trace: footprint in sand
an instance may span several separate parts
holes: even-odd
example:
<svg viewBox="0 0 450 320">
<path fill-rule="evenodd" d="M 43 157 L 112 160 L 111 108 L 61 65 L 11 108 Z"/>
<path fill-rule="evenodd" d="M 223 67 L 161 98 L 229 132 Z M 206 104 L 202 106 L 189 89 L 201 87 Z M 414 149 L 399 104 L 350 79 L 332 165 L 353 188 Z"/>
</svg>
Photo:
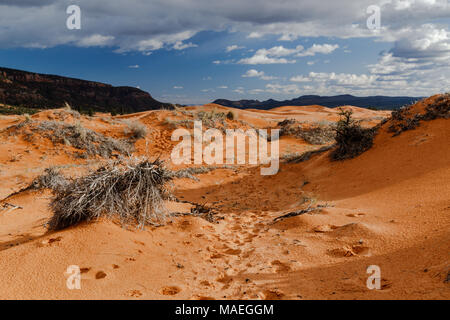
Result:
<svg viewBox="0 0 450 320">
<path fill-rule="evenodd" d="M 87 273 L 92 269 L 89 267 L 82 267 L 84 268 L 80 268 L 80 273 L 83 274 Z"/>
<path fill-rule="evenodd" d="M 359 245 L 354 245 L 352 246 L 348 245 L 343 246 L 345 247 L 333 249 L 328 251 L 329 254 L 336 257 L 349 257 L 361 255 L 367 255 L 369 252 L 369 248 L 365 246 Z"/>
<path fill-rule="evenodd" d="M 194 296 L 193 299 L 198 300 L 216 300 L 212 297 L 206 296 Z"/>
<path fill-rule="evenodd" d="M 313 228 L 313 231 L 317 233 L 324 233 L 329 232 L 337 228 L 338 227 L 334 225 L 330 225 L 326 224 L 328 225 L 320 225 Z"/>
<path fill-rule="evenodd" d="M 288 264 L 282 263 L 282 262 L 278 260 L 275 260 L 271 262 L 272 267 L 274 268 L 277 273 L 287 272 L 291 270 L 291 268 Z"/>
<path fill-rule="evenodd" d="M 234 249 L 230 248 L 225 251 L 224 252 L 225 254 L 232 255 L 238 255 L 242 252 L 241 251 L 240 249 Z"/>
<path fill-rule="evenodd" d="M 346 214 L 347 217 L 361 217 L 365 215 L 365 213 L 355 213 L 357 214 L 353 213 L 349 213 L 351 214 Z"/>
<path fill-rule="evenodd" d="M 95 276 L 96 279 L 102 279 L 106 277 L 107 275 L 106 273 L 102 271 L 98 271 Z"/>
<path fill-rule="evenodd" d="M 382 278 L 381 281 L 381 290 L 387 290 L 391 288 L 391 282 L 388 280 L 384 278 Z"/>
<path fill-rule="evenodd" d="M 160 294 L 168 296 L 175 295 L 182 291 L 181 290 L 179 287 L 175 286 L 164 286 L 166 287 L 162 287 L 159 291 Z"/>
<path fill-rule="evenodd" d="M 125 293 L 126 296 L 138 298 L 138 297 L 142 296 L 142 292 L 138 290 L 130 290 Z"/>
<path fill-rule="evenodd" d="M 49 246 L 54 243 L 59 242 L 63 239 L 62 238 L 60 235 L 59 237 L 46 239 L 47 240 L 42 240 L 40 243 L 41 246 Z"/>
<path fill-rule="evenodd" d="M 261 299 L 266 300 L 281 300 L 285 296 L 283 292 L 279 290 L 275 289 L 273 290 L 265 290 L 261 292 L 258 294 Z"/>
</svg>

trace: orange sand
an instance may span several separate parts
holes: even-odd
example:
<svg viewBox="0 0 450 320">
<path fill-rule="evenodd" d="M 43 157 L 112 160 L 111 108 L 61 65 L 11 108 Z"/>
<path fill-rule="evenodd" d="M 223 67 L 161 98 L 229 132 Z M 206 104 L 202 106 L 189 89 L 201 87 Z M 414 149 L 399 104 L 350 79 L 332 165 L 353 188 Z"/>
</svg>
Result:
<svg viewBox="0 0 450 320">
<path fill-rule="evenodd" d="M 281 164 L 279 174 L 272 176 L 261 176 L 258 167 L 242 166 L 235 169 L 219 169 L 196 176 L 201 180 L 179 179 L 174 182 L 174 193 L 180 199 L 212 205 L 223 219 L 214 224 L 200 218 L 187 216 L 174 218 L 163 227 L 138 230 L 133 227 L 123 228 L 113 221 L 103 220 L 79 225 L 57 232 L 48 232 L 43 225 L 51 215 L 48 205 L 52 196 L 49 191 L 32 191 L 22 192 L 0 203 L 0 299 L 316 299 L 450 299 L 450 286 L 445 282 L 450 271 L 450 147 L 450 120 L 441 119 L 422 123 L 418 128 L 394 137 L 386 131 L 387 123 L 382 127 L 372 149 L 354 159 L 331 163 L 326 152 L 300 164 Z M 68 175 L 81 175 L 94 160 L 73 159 L 67 152 L 73 147 L 52 144 L 44 138 L 30 143 L 19 136 L 1 132 L 0 137 L 0 199 L 26 186 L 48 166 L 65 165 L 63 172 Z M 84 126 L 113 137 L 123 137 L 124 119 L 142 121 L 149 129 L 148 137 L 136 143 L 137 154 L 168 159 L 175 142 L 170 141 L 171 130 L 163 120 L 169 116 L 180 119 L 183 115 L 171 116 L 171 111 L 150 111 L 132 115 L 114 117 L 104 114 L 79 120 Z M 319 106 L 293 107 L 287 106 L 266 111 L 254 110 L 235 110 L 216 105 L 188 107 L 187 110 L 233 111 L 237 118 L 258 128 L 274 127 L 278 121 L 292 118 L 304 122 L 335 121 L 339 111 Z M 322 210 L 273 222 L 274 218 L 304 207 L 303 200 L 306 196 L 325 206 Z M 355 116 L 371 127 L 390 114 L 347 106 L 354 111 Z M 69 290 L 66 286 L 66 268 L 77 264 L 82 270 L 81 290 Z M 368 265 L 378 265 L 381 269 L 381 290 L 369 290 L 366 286 Z M 302 151 L 311 148 L 301 140 L 283 136 L 280 150 Z M 0 116 L 0 130 L 25 119 L 20 116 Z M 54 118 L 54 111 L 44 111 L 32 117 L 35 121 Z M 188 211 L 189 205 L 168 203 L 172 211 Z M 5 201 L 22 208 L 2 207 Z M 66 122 L 77 121 L 68 116 Z"/>
</svg>

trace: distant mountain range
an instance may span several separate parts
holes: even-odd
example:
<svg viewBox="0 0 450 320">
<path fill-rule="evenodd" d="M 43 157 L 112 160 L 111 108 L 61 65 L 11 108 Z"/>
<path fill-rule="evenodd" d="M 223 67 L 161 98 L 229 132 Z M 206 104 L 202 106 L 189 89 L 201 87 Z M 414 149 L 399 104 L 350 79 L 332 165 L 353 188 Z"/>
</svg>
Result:
<svg viewBox="0 0 450 320">
<path fill-rule="evenodd" d="M 216 99 L 213 103 L 229 107 L 244 109 L 248 108 L 261 109 L 269 109 L 282 106 L 294 106 L 317 105 L 333 108 L 345 105 L 349 105 L 366 108 L 374 108 L 382 110 L 386 110 L 397 109 L 401 107 L 412 103 L 418 100 L 422 99 L 422 97 L 413 97 L 401 96 L 397 97 L 381 96 L 358 97 L 350 95 L 324 96 L 309 95 L 306 95 L 290 100 L 279 101 L 271 99 L 265 101 L 251 100 L 246 100 L 232 101 L 224 99 Z"/>
<path fill-rule="evenodd" d="M 108 84 L 77 79 L 53 75 L 35 73 L 0 67 L 0 103 L 16 106 L 31 108 L 47 109 L 63 107 L 66 102 L 70 104 L 72 108 L 81 111 L 97 111 L 106 112 L 129 113 L 155 109 L 169 106 L 168 104 L 162 103 L 152 98 L 150 94 L 137 88 L 124 86 L 115 87 Z"/>
</svg>

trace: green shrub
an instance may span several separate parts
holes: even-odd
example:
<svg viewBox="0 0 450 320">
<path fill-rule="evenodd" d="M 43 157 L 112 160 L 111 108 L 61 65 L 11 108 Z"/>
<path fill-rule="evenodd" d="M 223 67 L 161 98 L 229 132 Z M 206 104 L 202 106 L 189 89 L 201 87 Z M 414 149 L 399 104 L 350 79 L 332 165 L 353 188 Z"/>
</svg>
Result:
<svg viewBox="0 0 450 320">
<path fill-rule="evenodd" d="M 353 111 L 345 111 L 341 109 L 340 115 L 340 119 L 337 123 L 335 128 L 336 134 L 335 141 L 336 139 L 336 147 L 331 153 L 332 160 L 342 160 L 356 157 L 372 147 L 374 136 L 374 130 L 361 127 L 360 122 L 353 119 L 352 117 Z"/>
</svg>

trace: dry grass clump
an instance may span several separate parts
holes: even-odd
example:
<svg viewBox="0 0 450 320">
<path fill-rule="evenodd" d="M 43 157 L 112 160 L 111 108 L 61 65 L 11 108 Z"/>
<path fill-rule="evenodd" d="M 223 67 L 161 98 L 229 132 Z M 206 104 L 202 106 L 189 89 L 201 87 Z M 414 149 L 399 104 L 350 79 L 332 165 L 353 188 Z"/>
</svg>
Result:
<svg viewBox="0 0 450 320">
<path fill-rule="evenodd" d="M 37 177 L 33 180 L 28 189 L 40 190 L 41 189 L 46 189 L 57 190 L 64 187 L 68 185 L 68 181 L 55 167 L 52 167 L 45 169 L 44 174 Z"/>
<path fill-rule="evenodd" d="M 163 201 L 169 195 L 166 185 L 172 178 L 161 161 L 157 160 L 151 162 L 147 160 L 132 159 L 125 162 L 111 162 L 86 176 L 74 180 L 62 188 L 56 190 L 55 197 L 51 203 L 51 207 L 54 213 L 48 224 L 51 230 L 63 229 L 83 221 L 89 221 L 103 216 L 110 217 L 117 216 L 123 224 L 136 223 L 140 227 L 150 224 L 159 226 L 165 222 L 166 212 Z"/>
<path fill-rule="evenodd" d="M 360 121 L 354 120 L 352 117 L 353 112 L 341 110 L 340 114 L 341 118 L 337 123 L 335 130 L 336 132 L 336 147 L 330 155 L 332 160 L 342 160 L 356 157 L 372 147 L 375 133 L 375 129 L 361 127 Z"/>
<path fill-rule="evenodd" d="M 133 150 L 133 146 L 129 141 L 123 140 L 119 140 L 108 137 L 89 129 L 83 127 L 80 123 L 72 124 L 56 121 L 44 121 L 31 130 L 41 133 L 41 135 L 51 140 L 55 144 L 59 143 L 69 145 L 82 150 L 86 150 L 86 155 L 91 156 L 99 155 L 104 158 L 110 158 L 114 152 L 118 152 L 120 154 L 130 155 Z"/>
<path fill-rule="evenodd" d="M 278 123 L 278 125 L 280 128 L 280 136 L 292 136 L 303 139 L 306 142 L 313 145 L 322 145 L 330 143 L 334 141 L 335 136 L 335 132 L 330 124 L 322 123 L 315 123 L 305 126 L 293 119 L 286 119 Z"/>
<path fill-rule="evenodd" d="M 187 119 L 178 119 L 178 120 L 168 117 L 165 118 L 163 123 L 173 129 L 184 127 L 190 129 L 194 128 L 194 121 L 202 121 L 203 127 L 207 128 L 211 128 L 226 129 L 227 126 L 226 119 L 231 120 L 235 120 L 235 115 L 231 113 L 231 115 L 223 112 L 219 112 L 215 110 L 209 111 L 200 111 L 196 112 L 184 110 L 178 106 L 175 110 L 175 114 L 180 113 L 189 118 Z"/>
<path fill-rule="evenodd" d="M 327 151 L 333 148 L 335 146 L 331 145 L 329 146 L 325 146 L 318 149 L 307 151 L 303 153 L 290 153 L 284 154 L 281 158 L 281 160 L 286 162 L 289 163 L 298 163 L 303 162 L 308 160 L 314 155 L 322 153 Z"/>
<path fill-rule="evenodd" d="M 192 119 L 187 119 L 175 120 L 168 117 L 166 118 L 165 118 L 163 123 L 168 126 L 172 129 L 175 129 L 181 127 L 189 128 L 193 128 L 194 127 L 194 123 Z"/>
<path fill-rule="evenodd" d="M 147 134 L 147 127 L 143 124 L 137 121 L 127 121 L 126 124 L 127 126 L 124 131 L 125 134 L 130 136 L 130 139 L 135 140 L 135 141 L 141 139 L 145 138 Z"/>
<path fill-rule="evenodd" d="M 232 165 L 223 165 L 221 166 L 207 166 L 193 167 L 189 167 L 175 171 L 171 171 L 171 176 L 174 178 L 186 178 L 198 181 L 200 180 L 194 175 L 207 173 L 218 169 L 236 169 L 236 167 Z"/>
</svg>

